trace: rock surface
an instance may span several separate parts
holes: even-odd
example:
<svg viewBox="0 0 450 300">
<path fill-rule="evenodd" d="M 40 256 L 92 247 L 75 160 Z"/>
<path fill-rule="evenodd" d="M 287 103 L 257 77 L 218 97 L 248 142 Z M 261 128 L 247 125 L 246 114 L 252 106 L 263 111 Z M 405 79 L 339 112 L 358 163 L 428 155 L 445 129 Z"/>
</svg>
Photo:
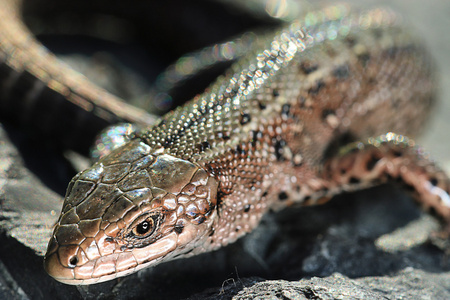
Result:
<svg viewBox="0 0 450 300">
<path fill-rule="evenodd" d="M 338 273 L 322 278 L 314 277 L 310 279 L 303 279 L 299 281 L 271 280 L 264 281 L 260 278 L 250 278 L 224 287 L 218 292 L 207 291 L 189 298 L 190 299 L 232 299 L 236 300 L 259 299 L 304 300 L 361 299 L 383 300 L 388 299 L 448 299 L 450 296 L 450 275 L 442 276 L 436 276 L 423 271 L 408 268 L 401 272 L 397 276 L 389 277 L 368 277 L 357 279 L 351 279 Z"/>
<path fill-rule="evenodd" d="M 290 208 L 281 212 L 268 214 L 256 230 L 236 243 L 217 251 L 188 259 L 170 262 L 118 280 L 90 286 L 77 287 L 60 284 L 48 276 L 42 268 L 42 258 L 52 227 L 60 210 L 65 187 L 75 170 L 65 157 L 42 145 L 29 140 L 20 131 L 0 125 L 0 299 L 231 299 L 332 299 L 336 298 L 371 299 L 450 299 L 450 256 L 429 241 L 430 234 L 439 226 L 435 220 L 422 213 L 402 191 L 390 186 L 384 186 L 352 194 L 341 195 L 323 207 Z M 398 7 L 415 23 L 439 63 L 442 74 L 441 107 L 422 141 L 450 172 L 448 128 L 450 128 L 450 40 L 445 38 L 448 27 L 447 13 L 450 8 L 449 1 L 432 0 L 425 5 L 419 0 L 397 0 L 389 3 Z"/>
</svg>

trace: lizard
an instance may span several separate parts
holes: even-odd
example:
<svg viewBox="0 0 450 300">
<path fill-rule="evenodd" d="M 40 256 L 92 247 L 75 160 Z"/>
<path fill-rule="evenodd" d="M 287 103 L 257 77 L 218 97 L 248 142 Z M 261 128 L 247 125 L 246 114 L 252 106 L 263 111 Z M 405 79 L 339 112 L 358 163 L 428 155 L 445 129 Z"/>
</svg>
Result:
<svg viewBox="0 0 450 300">
<path fill-rule="evenodd" d="M 69 185 L 59 220 L 55 226 L 44 260 L 45 270 L 56 279 L 67 284 L 91 284 L 116 278 L 162 262 L 214 250 L 231 243 L 257 226 L 260 219 L 267 211 L 281 209 L 295 204 L 304 205 L 321 204 L 337 193 L 365 188 L 392 180 L 400 182 L 415 193 L 416 198 L 425 209 L 434 210 L 446 224 L 450 221 L 449 178 L 423 152 L 409 136 L 415 135 L 425 121 L 434 99 L 434 79 L 430 58 L 417 39 L 402 30 L 398 16 L 386 9 L 374 9 L 362 12 L 349 10 L 347 6 L 332 6 L 311 12 L 276 33 L 267 33 L 218 81 L 187 104 L 167 114 L 156 124 L 135 133 L 129 142 L 102 158 L 90 168 L 76 175 Z"/>
</svg>

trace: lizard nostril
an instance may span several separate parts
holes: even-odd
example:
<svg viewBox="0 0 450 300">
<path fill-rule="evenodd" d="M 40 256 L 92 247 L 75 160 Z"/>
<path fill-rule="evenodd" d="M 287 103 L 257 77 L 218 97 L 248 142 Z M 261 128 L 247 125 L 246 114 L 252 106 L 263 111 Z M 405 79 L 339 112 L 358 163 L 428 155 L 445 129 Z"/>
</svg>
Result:
<svg viewBox="0 0 450 300">
<path fill-rule="evenodd" d="M 75 268 L 78 262 L 78 258 L 76 256 L 72 256 L 69 260 L 69 262 L 68 266 L 71 268 Z"/>
</svg>

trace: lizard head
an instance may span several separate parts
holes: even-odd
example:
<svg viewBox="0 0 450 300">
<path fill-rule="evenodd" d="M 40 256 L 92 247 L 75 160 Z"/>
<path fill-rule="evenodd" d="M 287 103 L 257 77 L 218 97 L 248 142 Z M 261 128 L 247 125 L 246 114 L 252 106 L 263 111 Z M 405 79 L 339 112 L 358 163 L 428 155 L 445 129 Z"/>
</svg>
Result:
<svg viewBox="0 0 450 300">
<path fill-rule="evenodd" d="M 216 215 L 218 181 L 197 164 L 162 153 L 154 153 L 148 145 L 138 140 L 133 140 L 125 145 L 115 150 L 88 169 L 75 176 L 68 187 L 61 214 L 54 228 L 44 260 L 45 270 L 57 280 L 69 284 L 89 284 L 105 281 L 129 274 L 146 267 L 155 265 L 161 262 L 201 252 L 202 244 L 209 234 Z"/>
</svg>

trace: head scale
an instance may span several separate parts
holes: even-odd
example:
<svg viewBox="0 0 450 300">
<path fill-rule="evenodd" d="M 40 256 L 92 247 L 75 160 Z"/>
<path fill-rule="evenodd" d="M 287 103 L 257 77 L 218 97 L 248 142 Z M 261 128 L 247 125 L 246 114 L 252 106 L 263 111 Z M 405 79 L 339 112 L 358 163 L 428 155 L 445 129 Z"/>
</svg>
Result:
<svg viewBox="0 0 450 300">
<path fill-rule="evenodd" d="M 196 255 L 197 247 L 207 238 L 216 214 L 218 181 L 197 164 L 165 154 L 152 152 L 148 145 L 137 139 L 133 140 L 105 157 L 88 169 L 75 176 L 69 185 L 60 217 L 56 225 L 45 256 L 45 267 L 48 273 L 59 281 L 70 284 L 89 284 L 104 281 L 129 274 L 145 267 L 182 256 L 187 253 Z"/>
</svg>

